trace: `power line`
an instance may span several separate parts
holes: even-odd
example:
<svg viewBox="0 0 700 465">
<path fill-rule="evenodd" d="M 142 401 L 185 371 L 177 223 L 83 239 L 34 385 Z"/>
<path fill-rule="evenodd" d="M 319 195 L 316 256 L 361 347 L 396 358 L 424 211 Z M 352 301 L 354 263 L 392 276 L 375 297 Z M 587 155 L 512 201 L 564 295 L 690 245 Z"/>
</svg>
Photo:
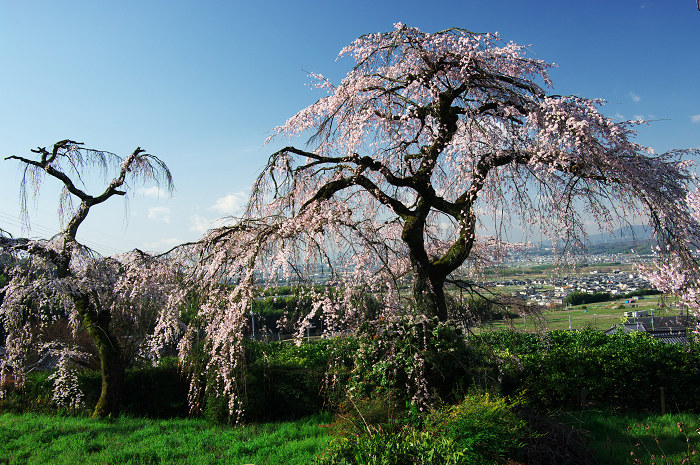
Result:
<svg viewBox="0 0 700 465">
<path fill-rule="evenodd" d="M 134 242 L 97 229 L 87 225 L 81 225 L 81 231 L 91 231 L 97 233 L 102 237 L 110 237 L 118 241 L 125 243 L 132 248 L 139 248 L 140 246 Z M 111 253 L 124 253 L 126 250 L 109 246 L 90 240 L 84 240 L 84 242 L 92 248 L 95 246 L 105 249 Z M 35 230 L 39 230 L 40 233 L 50 237 L 58 233 L 56 230 L 39 225 L 33 221 L 32 221 L 29 228 L 30 231 Z M 10 220 L 14 222 L 13 226 L 19 229 L 25 229 L 23 221 L 18 217 L 4 213 L 10 222 Z M 51 216 L 46 212 L 37 208 L 34 211 L 46 216 Z M 10 202 L 14 202 L 12 200 L 0 195 L 0 199 Z"/>
<path fill-rule="evenodd" d="M 111 254 L 120 254 L 126 252 L 125 250 L 106 245 L 92 240 L 82 240 L 83 243 L 93 249 L 101 249 Z M 45 237 L 51 237 L 58 233 L 54 229 L 32 222 L 29 228 L 30 233 L 37 231 Z M 0 211 L 0 219 L 18 229 L 23 229 L 22 221 L 19 217 Z M 101 234 L 110 235 L 91 228 L 85 228 L 90 229 Z"/>
</svg>

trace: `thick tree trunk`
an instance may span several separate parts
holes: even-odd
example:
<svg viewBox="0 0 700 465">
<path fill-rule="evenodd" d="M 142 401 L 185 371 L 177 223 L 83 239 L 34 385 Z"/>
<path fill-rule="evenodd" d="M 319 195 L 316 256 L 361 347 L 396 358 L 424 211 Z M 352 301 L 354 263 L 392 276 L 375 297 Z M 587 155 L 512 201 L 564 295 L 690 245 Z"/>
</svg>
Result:
<svg viewBox="0 0 700 465">
<path fill-rule="evenodd" d="M 424 202 L 417 209 L 416 216 L 405 218 L 402 234 L 402 238 L 408 247 L 411 264 L 414 274 L 413 293 L 418 311 L 429 317 L 436 317 L 441 321 L 447 321 L 447 308 L 444 289 L 446 274 L 441 273 L 443 267 L 439 268 L 434 266 L 428 256 L 425 248 L 424 235 L 425 220 L 430 209 Z"/>
<path fill-rule="evenodd" d="M 413 294 L 418 310 L 431 317 L 437 317 L 439 321 L 446 321 L 448 317 L 444 286 L 445 279 L 434 274 L 432 275 L 414 267 L 414 273 Z"/>
<path fill-rule="evenodd" d="M 75 298 L 75 304 L 82 323 L 86 327 L 87 331 L 97 348 L 99 353 L 102 379 L 101 386 L 101 394 L 92 414 L 92 418 L 103 418 L 109 416 L 119 416 L 125 376 L 125 369 L 120 348 L 109 329 L 109 324 L 111 317 L 107 311 L 98 312 L 91 306 L 88 297 Z"/>
<path fill-rule="evenodd" d="M 124 383 L 125 371 L 121 356 L 117 346 L 105 341 L 100 341 L 99 349 L 102 379 L 101 386 L 101 394 L 92 414 L 92 418 L 103 418 L 109 416 L 119 416 Z"/>
</svg>

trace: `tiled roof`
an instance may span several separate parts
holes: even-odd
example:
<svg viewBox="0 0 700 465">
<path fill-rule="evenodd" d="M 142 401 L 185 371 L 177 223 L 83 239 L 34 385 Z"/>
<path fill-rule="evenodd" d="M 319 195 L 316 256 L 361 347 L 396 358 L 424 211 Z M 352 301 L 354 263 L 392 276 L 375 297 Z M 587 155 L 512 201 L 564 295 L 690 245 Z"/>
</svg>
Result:
<svg viewBox="0 0 700 465">
<path fill-rule="evenodd" d="M 54 369 L 58 364 L 59 356 L 46 353 L 37 362 L 27 367 L 26 366 L 27 371 L 42 371 Z M 6 353 L 6 348 L 0 345 L 0 360 L 3 359 Z"/>
<path fill-rule="evenodd" d="M 695 322 L 683 317 L 653 317 L 653 322 L 651 317 L 644 317 L 640 318 L 629 318 L 626 323 L 612 326 L 613 327 L 605 332 L 608 336 L 622 330 L 623 333 L 644 332 L 655 338 L 660 340 L 665 343 L 673 343 L 688 344 L 687 333 L 688 324 L 694 325 Z"/>
</svg>

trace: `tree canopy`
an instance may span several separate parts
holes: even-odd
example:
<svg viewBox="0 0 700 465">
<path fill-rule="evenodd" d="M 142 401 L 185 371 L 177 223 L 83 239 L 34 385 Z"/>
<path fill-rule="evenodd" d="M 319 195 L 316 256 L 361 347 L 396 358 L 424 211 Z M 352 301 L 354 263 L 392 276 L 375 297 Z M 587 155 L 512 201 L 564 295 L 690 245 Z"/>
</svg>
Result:
<svg viewBox="0 0 700 465">
<path fill-rule="evenodd" d="M 340 52 L 353 58 L 356 65 L 337 86 L 320 75 L 313 75 L 328 95 L 296 114 L 276 130 L 277 137 L 310 136 L 304 149 L 289 145 L 273 154 L 254 186 L 248 210 L 235 226 L 213 230 L 205 240 L 209 270 L 224 271 L 244 281 L 312 270 L 310 265 L 322 262 L 344 282 L 380 283 L 393 291 L 387 307 L 398 306 L 397 279 L 408 274 L 412 279 L 414 300 L 423 313 L 445 319 L 447 315 L 443 287 L 464 261 L 479 262 L 500 257 L 506 250 L 507 230 L 512 225 L 541 230 L 564 251 L 583 244 L 588 220 L 607 230 L 631 217 L 648 219 L 661 242 L 692 262 L 686 246 L 700 233 L 698 222 L 688 214 L 686 194 L 695 182 L 691 164 L 683 158 L 696 150 L 675 150 L 659 154 L 633 141 L 635 121 L 616 122 L 599 112 L 600 100 L 547 94 L 549 63 L 528 57 L 524 46 L 502 43 L 497 36 L 454 28 L 431 34 L 398 23 L 392 32 L 364 35 Z M 492 237 L 482 232 L 485 217 L 506 225 Z"/>
</svg>

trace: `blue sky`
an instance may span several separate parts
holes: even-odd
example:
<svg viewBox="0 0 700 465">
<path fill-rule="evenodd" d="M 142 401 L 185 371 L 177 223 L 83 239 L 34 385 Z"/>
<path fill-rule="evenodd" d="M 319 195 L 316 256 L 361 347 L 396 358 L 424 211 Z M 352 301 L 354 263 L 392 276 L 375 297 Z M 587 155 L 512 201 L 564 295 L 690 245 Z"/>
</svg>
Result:
<svg viewBox="0 0 700 465">
<path fill-rule="evenodd" d="M 29 149 L 69 138 L 125 156 L 139 145 L 163 159 L 172 170 L 177 190 L 172 198 L 141 190 L 129 198 L 128 208 L 118 199 L 93 211 L 78 237 L 104 254 L 132 249 L 161 250 L 178 243 L 198 238 L 205 228 L 243 203 L 248 187 L 278 144 L 263 145 L 271 129 L 319 97 L 308 86 L 307 72 L 318 72 L 338 81 L 351 66 L 349 59 L 334 61 L 339 50 L 361 34 L 390 30 L 399 21 L 429 32 L 456 26 L 479 32 L 499 32 L 504 40 L 530 45 L 534 56 L 559 65 L 551 71 L 555 93 L 604 98 L 610 102 L 604 112 L 619 119 L 643 118 L 655 121 L 640 129 L 637 141 L 661 151 L 673 148 L 700 147 L 700 14 L 694 0 L 520 1 L 451 0 L 447 1 L 207 1 L 27 1 L 0 0 L 0 155 L 30 155 Z M 0 160 L 0 228 L 20 235 L 18 198 L 20 173 L 16 162 Z M 46 238 L 59 230 L 56 216 L 58 185 L 47 182 L 30 210 L 32 230 L 22 234 Z"/>
</svg>

